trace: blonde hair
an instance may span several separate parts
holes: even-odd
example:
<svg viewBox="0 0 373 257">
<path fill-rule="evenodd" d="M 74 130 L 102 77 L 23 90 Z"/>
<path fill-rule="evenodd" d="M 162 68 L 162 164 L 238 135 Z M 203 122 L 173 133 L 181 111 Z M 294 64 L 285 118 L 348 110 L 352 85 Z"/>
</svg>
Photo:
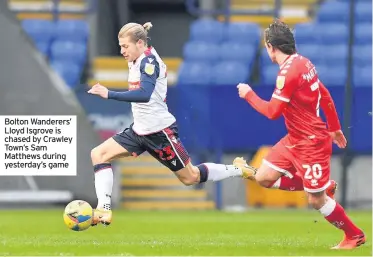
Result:
<svg viewBox="0 0 373 257">
<path fill-rule="evenodd" d="M 146 23 L 142 25 L 137 23 L 129 23 L 123 26 L 120 30 L 118 34 L 118 38 L 122 38 L 126 36 L 130 36 L 131 40 L 132 41 L 136 43 L 139 39 L 143 40 L 145 45 L 147 45 L 148 37 L 147 38 L 148 32 L 152 27 L 153 26 L 151 22 Z"/>
</svg>

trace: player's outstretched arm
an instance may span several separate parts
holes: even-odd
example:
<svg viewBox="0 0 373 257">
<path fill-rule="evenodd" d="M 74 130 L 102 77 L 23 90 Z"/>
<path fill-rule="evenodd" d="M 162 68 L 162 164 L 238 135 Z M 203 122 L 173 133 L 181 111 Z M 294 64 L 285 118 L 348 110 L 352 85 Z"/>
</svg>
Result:
<svg viewBox="0 0 373 257">
<path fill-rule="evenodd" d="M 287 104 L 286 102 L 277 99 L 272 97 L 272 98 L 269 102 L 262 99 L 253 91 L 249 85 L 245 84 L 239 84 L 237 87 L 239 92 L 239 96 L 247 101 L 254 109 L 268 118 L 273 120 L 278 118 L 282 115 L 283 111 Z"/>
<path fill-rule="evenodd" d="M 109 90 L 105 87 L 99 84 L 96 84 L 87 92 L 94 95 L 102 96 L 100 97 L 107 99 L 112 99 L 120 101 L 131 102 L 139 102 L 137 103 L 145 102 L 149 102 L 150 97 L 152 94 L 154 89 L 154 85 L 148 85 L 148 84 L 140 86 L 138 89 L 130 91 L 121 92 L 111 91 Z"/>
<path fill-rule="evenodd" d="M 99 84 L 95 84 L 88 92 L 88 93 L 100 96 L 103 98 L 108 99 L 112 99 L 120 101 L 133 102 L 148 102 L 152 93 L 154 89 L 154 85 L 147 85 L 149 84 L 142 85 L 137 89 L 129 91 L 121 92 L 111 91 L 109 90 L 105 87 Z"/>
<path fill-rule="evenodd" d="M 108 94 L 108 99 L 119 100 L 117 101 L 136 102 L 149 102 L 151 96 L 153 92 L 155 86 L 152 84 L 144 83 L 137 89 L 123 92 L 109 91 Z"/>
<path fill-rule="evenodd" d="M 319 82 L 319 88 L 321 96 L 320 102 L 320 106 L 325 115 L 327 122 L 330 133 L 341 129 L 341 127 L 337 112 L 335 106 L 334 102 L 328 90 L 323 84 L 320 80 Z"/>
<path fill-rule="evenodd" d="M 340 148 L 345 148 L 347 144 L 347 141 L 341 129 L 341 127 L 337 112 L 335 106 L 334 102 L 328 90 L 323 84 L 323 83 L 319 81 L 319 88 L 321 97 L 320 102 L 320 106 L 324 113 L 327 121 L 328 127 L 329 130 L 333 139 L 333 142 Z"/>
<path fill-rule="evenodd" d="M 141 76 L 139 86 L 140 87 L 123 92 L 118 92 L 109 90 L 105 87 L 99 84 L 94 85 L 87 93 L 95 94 L 107 99 L 111 99 L 120 101 L 133 102 L 149 102 L 150 99 L 155 87 L 157 79 L 159 75 L 159 65 L 154 56 L 150 55 L 142 60 L 140 67 Z"/>
</svg>

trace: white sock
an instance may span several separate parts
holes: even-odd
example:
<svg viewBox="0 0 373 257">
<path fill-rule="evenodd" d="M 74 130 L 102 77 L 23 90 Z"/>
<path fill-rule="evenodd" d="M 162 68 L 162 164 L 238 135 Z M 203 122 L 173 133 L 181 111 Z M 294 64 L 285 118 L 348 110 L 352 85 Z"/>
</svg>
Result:
<svg viewBox="0 0 373 257">
<path fill-rule="evenodd" d="M 326 217 L 330 215 L 334 210 L 336 206 L 336 201 L 327 196 L 326 202 L 323 207 L 320 208 L 319 211 L 324 217 Z"/>
<path fill-rule="evenodd" d="M 105 168 L 95 173 L 95 184 L 96 194 L 98 199 L 98 203 L 97 208 L 99 208 L 109 210 L 111 209 L 111 198 L 113 186 L 113 172 L 111 168 Z"/>
<path fill-rule="evenodd" d="M 238 177 L 242 175 L 242 170 L 238 168 L 233 165 L 229 165 L 210 163 L 204 163 L 208 170 L 208 176 L 207 180 L 214 181 L 218 181 L 231 177 Z"/>
</svg>

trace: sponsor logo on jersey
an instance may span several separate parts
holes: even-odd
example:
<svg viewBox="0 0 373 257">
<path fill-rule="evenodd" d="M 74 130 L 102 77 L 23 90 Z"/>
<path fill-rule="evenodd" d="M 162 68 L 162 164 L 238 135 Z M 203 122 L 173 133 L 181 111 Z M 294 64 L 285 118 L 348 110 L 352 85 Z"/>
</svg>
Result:
<svg viewBox="0 0 373 257">
<path fill-rule="evenodd" d="M 144 69 L 146 74 L 151 75 L 153 75 L 155 70 L 155 65 L 148 63 L 145 64 L 145 69 Z"/>
<path fill-rule="evenodd" d="M 284 88 L 285 82 L 285 76 L 278 76 L 276 82 L 276 88 L 280 90 Z"/>
</svg>

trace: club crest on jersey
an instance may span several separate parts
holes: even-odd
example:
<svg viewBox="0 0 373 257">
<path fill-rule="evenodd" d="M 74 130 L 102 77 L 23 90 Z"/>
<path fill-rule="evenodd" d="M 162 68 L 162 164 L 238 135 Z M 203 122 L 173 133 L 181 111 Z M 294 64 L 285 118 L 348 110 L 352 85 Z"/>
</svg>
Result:
<svg viewBox="0 0 373 257">
<path fill-rule="evenodd" d="M 147 73 L 149 75 L 153 75 L 155 70 L 155 65 L 148 63 L 146 63 L 145 66 L 145 73 Z"/>
<path fill-rule="evenodd" d="M 280 90 L 284 88 L 285 82 L 285 76 L 278 76 L 276 82 L 276 88 Z"/>
</svg>

